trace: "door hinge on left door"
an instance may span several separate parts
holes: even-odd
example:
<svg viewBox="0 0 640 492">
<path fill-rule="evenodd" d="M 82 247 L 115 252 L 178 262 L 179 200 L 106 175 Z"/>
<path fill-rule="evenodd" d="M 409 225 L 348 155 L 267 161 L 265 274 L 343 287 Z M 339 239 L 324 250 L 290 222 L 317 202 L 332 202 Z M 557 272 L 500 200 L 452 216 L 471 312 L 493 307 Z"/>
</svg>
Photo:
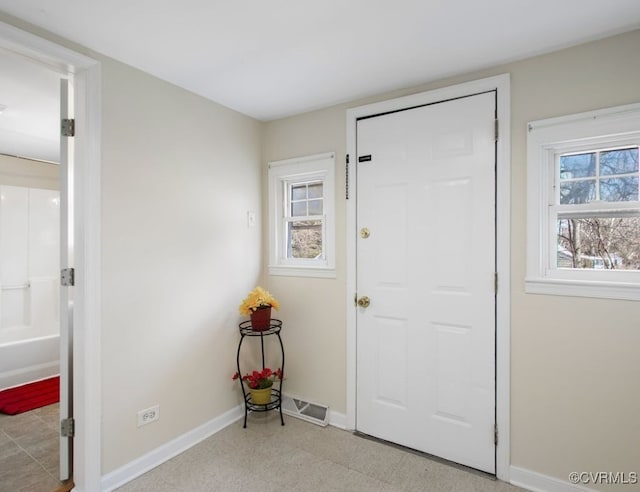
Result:
<svg viewBox="0 0 640 492">
<path fill-rule="evenodd" d="M 71 137 L 75 136 L 75 120 L 66 118 L 61 120 L 61 135 L 67 137 Z"/>
<path fill-rule="evenodd" d="M 497 446 L 498 444 L 498 429 L 497 425 L 494 425 L 494 445 Z"/>
<path fill-rule="evenodd" d="M 68 418 L 61 420 L 61 437 L 74 437 L 75 433 L 75 422 L 73 418 Z"/>
<path fill-rule="evenodd" d="M 74 268 L 66 268 L 61 270 L 61 285 L 64 286 L 74 286 L 75 277 L 75 273 Z"/>
</svg>

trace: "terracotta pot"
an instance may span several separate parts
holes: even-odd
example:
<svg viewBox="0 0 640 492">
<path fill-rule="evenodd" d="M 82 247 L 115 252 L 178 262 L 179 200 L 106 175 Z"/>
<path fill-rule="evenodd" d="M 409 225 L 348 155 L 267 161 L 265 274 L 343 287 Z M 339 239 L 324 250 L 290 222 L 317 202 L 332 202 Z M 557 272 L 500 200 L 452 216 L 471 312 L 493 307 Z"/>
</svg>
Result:
<svg viewBox="0 0 640 492">
<path fill-rule="evenodd" d="M 252 312 L 250 316 L 252 328 L 255 331 L 264 331 L 270 329 L 271 311 L 271 305 L 266 307 L 260 308 L 253 312 Z"/>
</svg>

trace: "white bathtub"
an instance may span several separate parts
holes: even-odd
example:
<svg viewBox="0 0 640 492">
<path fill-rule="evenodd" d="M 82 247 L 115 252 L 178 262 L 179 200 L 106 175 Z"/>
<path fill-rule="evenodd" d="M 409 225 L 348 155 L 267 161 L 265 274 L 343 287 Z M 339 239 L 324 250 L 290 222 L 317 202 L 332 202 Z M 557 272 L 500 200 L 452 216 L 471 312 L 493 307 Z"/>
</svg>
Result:
<svg viewBox="0 0 640 492">
<path fill-rule="evenodd" d="M 59 374 L 59 334 L 5 343 L 0 345 L 0 390 L 10 387 L 53 376 Z"/>
</svg>

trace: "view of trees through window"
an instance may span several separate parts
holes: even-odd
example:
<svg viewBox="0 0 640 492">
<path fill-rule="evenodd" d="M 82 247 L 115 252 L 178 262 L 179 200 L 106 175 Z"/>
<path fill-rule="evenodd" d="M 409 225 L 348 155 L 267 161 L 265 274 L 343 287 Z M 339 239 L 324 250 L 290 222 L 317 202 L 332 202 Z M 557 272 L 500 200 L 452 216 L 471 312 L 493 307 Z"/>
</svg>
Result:
<svg viewBox="0 0 640 492">
<path fill-rule="evenodd" d="M 640 270 L 640 209 L 614 211 L 609 207 L 598 210 L 598 202 L 639 202 L 639 147 L 625 148 L 564 155 L 560 157 L 559 184 L 559 205 L 578 205 L 589 204 L 593 206 L 582 209 L 578 216 L 568 207 L 564 207 L 565 214 L 559 211 L 557 221 L 558 248 L 557 253 L 557 267 L 566 268 Z"/>
</svg>

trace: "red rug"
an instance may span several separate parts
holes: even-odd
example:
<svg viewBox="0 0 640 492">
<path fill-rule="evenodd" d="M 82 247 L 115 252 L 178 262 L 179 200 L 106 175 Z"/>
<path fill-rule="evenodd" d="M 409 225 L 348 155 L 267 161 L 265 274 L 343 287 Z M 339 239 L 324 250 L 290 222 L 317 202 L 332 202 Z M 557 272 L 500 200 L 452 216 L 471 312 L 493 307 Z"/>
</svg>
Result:
<svg viewBox="0 0 640 492">
<path fill-rule="evenodd" d="M 59 401 L 59 375 L 55 377 L 0 391 L 0 412 L 10 415 L 14 415 L 45 406 Z"/>
</svg>

